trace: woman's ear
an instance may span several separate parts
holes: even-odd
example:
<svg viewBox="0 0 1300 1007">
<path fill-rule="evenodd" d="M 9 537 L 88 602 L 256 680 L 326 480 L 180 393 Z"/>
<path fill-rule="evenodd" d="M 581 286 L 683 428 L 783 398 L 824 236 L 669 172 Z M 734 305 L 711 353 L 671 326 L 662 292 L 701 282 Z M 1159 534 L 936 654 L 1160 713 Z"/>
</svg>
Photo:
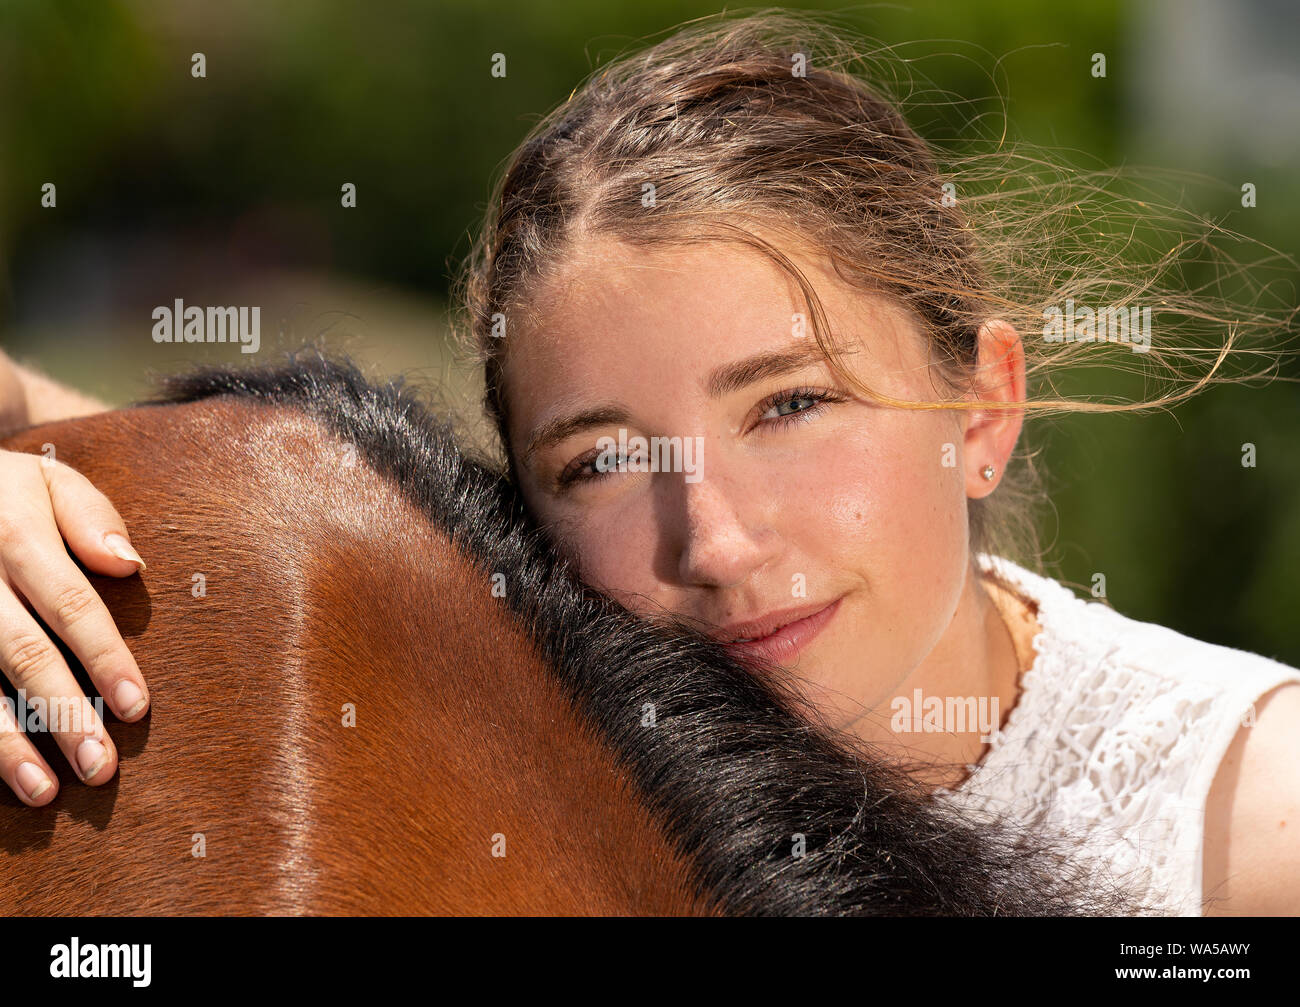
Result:
<svg viewBox="0 0 1300 1007">
<path fill-rule="evenodd" d="M 994 491 L 1001 479 L 1022 428 L 1023 412 L 1020 408 L 996 409 L 968 411 L 964 441 L 965 483 L 968 498 L 976 499 L 986 497 Z M 980 401 L 1006 402 L 1010 406 L 1024 402 L 1026 383 L 1023 345 L 1014 325 L 1000 319 L 990 319 L 981 325 L 977 336 L 978 363 L 971 396 Z"/>
</svg>

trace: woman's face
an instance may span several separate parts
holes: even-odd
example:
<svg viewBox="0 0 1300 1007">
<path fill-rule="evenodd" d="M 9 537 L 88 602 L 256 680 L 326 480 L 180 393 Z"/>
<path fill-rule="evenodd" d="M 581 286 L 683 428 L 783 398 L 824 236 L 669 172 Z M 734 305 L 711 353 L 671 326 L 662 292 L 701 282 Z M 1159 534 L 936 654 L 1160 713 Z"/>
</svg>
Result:
<svg viewBox="0 0 1300 1007">
<path fill-rule="evenodd" d="M 832 721 L 841 725 L 888 700 L 949 630 L 968 580 L 966 413 L 883 408 L 850 392 L 819 357 L 810 327 L 794 317 L 807 310 L 791 278 L 758 252 L 729 242 L 645 249 L 607 240 L 587 244 L 543 295 L 535 324 L 510 336 L 505 368 L 512 446 L 526 501 L 588 583 L 641 614 L 676 612 L 722 638 L 760 637 L 782 622 L 795 625 L 735 652 L 772 658 L 795 669 Z M 942 394 L 927 365 L 927 346 L 917 324 L 891 303 L 847 286 L 814 259 L 787 251 L 814 284 L 849 367 L 871 387 L 896 398 L 932 401 Z M 618 441 L 639 436 L 690 439 L 694 454 L 659 455 L 655 462 L 678 460 L 677 471 L 609 470 L 619 450 L 602 452 L 601 437 Z M 650 455 L 633 447 L 623 458 L 646 461 Z"/>
</svg>

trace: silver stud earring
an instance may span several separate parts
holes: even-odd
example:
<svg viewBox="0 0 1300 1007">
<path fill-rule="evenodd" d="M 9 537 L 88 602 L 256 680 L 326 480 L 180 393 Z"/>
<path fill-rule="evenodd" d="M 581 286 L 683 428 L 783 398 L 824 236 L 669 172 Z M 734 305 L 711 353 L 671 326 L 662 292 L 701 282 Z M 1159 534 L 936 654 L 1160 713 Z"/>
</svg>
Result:
<svg viewBox="0 0 1300 1007">
<path fill-rule="evenodd" d="M 982 468 L 981 473 L 982 477 L 987 481 L 991 481 L 994 477 L 996 469 L 991 464 L 987 464 Z"/>
</svg>

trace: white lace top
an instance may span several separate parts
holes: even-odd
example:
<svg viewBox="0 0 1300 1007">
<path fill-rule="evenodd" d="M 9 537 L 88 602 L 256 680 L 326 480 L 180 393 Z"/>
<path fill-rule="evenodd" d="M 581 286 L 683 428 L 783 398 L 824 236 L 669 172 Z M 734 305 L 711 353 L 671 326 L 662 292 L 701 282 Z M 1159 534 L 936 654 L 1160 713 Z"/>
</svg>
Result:
<svg viewBox="0 0 1300 1007">
<path fill-rule="evenodd" d="M 938 793 L 973 814 L 1009 814 L 1025 822 L 1064 827 L 1085 837 L 1083 853 L 1110 867 L 1113 876 L 1164 915 L 1201 916 L 1204 819 L 1208 793 L 1220 763 L 1241 725 L 1251 722 L 1254 702 L 1281 683 L 1300 682 L 1300 671 L 1260 656 L 1194 640 L 1161 626 L 1130 620 L 1102 603 L 1085 601 L 1057 582 L 1035 574 L 999 557 L 980 555 L 978 562 L 1016 593 L 1036 604 L 1040 631 L 1034 638 L 1035 661 L 1020 679 L 1020 697 L 972 775 L 952 791 Z"/>
</svg>

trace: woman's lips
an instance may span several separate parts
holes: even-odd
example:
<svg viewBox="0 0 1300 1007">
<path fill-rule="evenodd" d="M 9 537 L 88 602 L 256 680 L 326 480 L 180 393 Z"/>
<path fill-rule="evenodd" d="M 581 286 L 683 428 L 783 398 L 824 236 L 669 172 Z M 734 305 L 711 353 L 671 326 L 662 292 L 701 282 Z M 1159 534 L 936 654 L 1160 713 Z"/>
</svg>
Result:
<svg viewBox="0 0 1300 1007">
<path fill-rule="evenodd" d="M 724 644 L 728 652 L 743 659 L 756 659 L 780 665 L 791 665 L 805 647 L 819 634 L 835 615 L 843 598 L 840 598 L 814 613 L 780 628 L 767 636 L 745 642 L 730 642 Z"/>
</svg>

